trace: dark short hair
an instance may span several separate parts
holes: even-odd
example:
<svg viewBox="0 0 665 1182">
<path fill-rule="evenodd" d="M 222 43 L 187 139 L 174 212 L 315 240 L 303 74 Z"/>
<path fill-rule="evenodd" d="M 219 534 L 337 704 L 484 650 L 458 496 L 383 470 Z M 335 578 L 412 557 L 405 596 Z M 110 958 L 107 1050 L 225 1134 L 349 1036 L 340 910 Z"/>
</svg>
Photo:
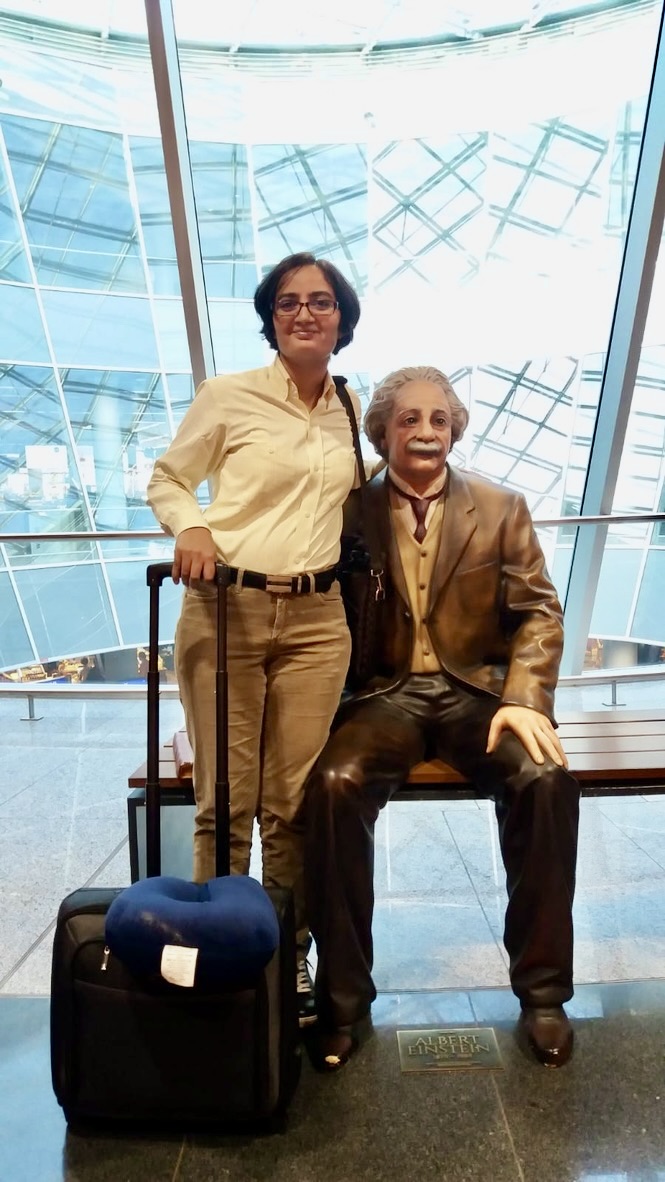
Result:
<svg viewBox="0 0 665 1182">
<path fill-rule="evenodd" d="M 338 340 L 332 353 L 336 354 L 352 341 L 355 327 L 360 317 L 360 304 L 355 291 L 351 285 L 334 265 L 325 259 L 318 259 L 310 252 L 300 252 L 285 258 L 275 265 L 265 276 L 256 289 L 254 297 L 254 307 L 261 321 L 261 333 L 273 350 L 278 348 L 273 323 L 273 309 L 275 297 L 282 280 L 291 272 L 306 266 L 317 266 L 334 291 L 340 312 L 340 326 Z"/>
</svg>

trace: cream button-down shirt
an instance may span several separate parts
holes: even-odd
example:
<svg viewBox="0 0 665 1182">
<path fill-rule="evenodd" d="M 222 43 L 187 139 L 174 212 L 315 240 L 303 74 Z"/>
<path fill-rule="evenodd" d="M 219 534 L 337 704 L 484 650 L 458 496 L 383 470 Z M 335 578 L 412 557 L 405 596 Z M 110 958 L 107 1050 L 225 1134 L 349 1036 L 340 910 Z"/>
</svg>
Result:
<svg viewBox="0 0 665 1182">
<path fill-rule="evenodd" d="M 147 489 L 148 501 L 163 528 L 174 536 L 193 526 L 210 528 L 220 559 L 233 566 L 271 574 L 295 574 L 320 571 L 334 565 L 339 560 L 343 502 L 354 484 L 356 467 L 349 422 L 329 374 L 321 397 L 311 412 L 299 398 L 297 389 L 278 357 L 272 365 L 243 373 L 215 377 L 201 383 L 170 447 L 156 463 Z M 196 489 L 207 479 L 211 484 L 211 504 L 202 509 L 196 498 Z M 357 396 L 350 391 L 357 418 L 360 410 Z"/>
</svg>

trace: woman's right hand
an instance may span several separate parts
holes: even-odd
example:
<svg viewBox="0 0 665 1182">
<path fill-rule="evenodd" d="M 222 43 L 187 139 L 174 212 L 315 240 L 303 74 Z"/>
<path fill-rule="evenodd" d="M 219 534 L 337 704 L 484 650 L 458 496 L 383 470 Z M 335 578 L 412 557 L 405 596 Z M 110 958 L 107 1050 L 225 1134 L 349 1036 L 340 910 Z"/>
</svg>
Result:
<svg viewBox="0 0 665 1182">
<path fill-rule="evenodd" d="M 204 527 L 191 527 L 180 532 L 176 540 L 172 576 L 173 581 L 176 585 L 181 580 L 187 587 L 192 580 L 214 581 L 216 570 L 217 554 L 210 530 Z"/>
</svg>

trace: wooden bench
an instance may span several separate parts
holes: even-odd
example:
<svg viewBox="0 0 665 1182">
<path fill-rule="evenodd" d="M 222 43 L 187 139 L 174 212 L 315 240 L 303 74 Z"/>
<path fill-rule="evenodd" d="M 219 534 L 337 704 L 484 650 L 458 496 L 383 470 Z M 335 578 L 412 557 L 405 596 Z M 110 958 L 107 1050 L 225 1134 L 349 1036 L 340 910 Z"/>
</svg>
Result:
<svg viewBox="0 0 665 1182">
<path fill-rule="evenodd" d="M 665 707 L 642 710 L 613 710 L 578 713 L 563 712 L 559 719 L 559 735 L 569 760 L 571 772 L 575 775 L 585 796 L 658 792 L 665 788 Z M 482 794 L 463 776 L 440 760 L 435 759 L 415 765 L 408 780 L 393 798 L 399 800 L 448 800 L 481 798 Z M 191 788 L 191 770 L 177 774 L 172 744 L 162 746 L 160 753 L 160 782 L 163 790 Z M 129 788 L 145 788 L 146 766 L 144 762 L 129 778 Z"/>
<path fill-rule="evenodd" d="M 560 714 L 559 734 L 584 797 L 665 792 L 665 712 L 664 708 L 647 710 L 614 710 Z M 171 742 L 160 749 L 161 827 L 163 872 L 190 878 L 192 874 L 191 858 L 194 804 L 190 764 L 178 774 Z M 393 800 L 423 801 L 480 799 L 484 796 L 468 780 L 439 759 L 415 765 L 408 780 L 394 796 Z M 129 778 L 128 819 L 130 870 L 132 882 L 145 874 L 145 800 L 146 766 L 144 762 Z M 180 756 L 187 762 L 187 746 L 179 735 Z"/>
</svg>

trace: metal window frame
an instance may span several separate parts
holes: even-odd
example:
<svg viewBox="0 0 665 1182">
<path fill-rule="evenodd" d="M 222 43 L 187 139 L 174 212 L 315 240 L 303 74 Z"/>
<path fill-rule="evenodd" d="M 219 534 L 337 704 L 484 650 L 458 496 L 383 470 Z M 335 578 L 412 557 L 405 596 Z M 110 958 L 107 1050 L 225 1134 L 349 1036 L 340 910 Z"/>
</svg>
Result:
<svg viewBox="0 0 665 1182">
<path fill-rule="evenodd" d="M 611 515 L 639 363 L 665 215 L 665 10 L 663 11 L 657 40 L 654 66 L 616 300 L 601 385 L 598 408 L 579 516 Z M 608 528 L 606 523 L 579 531 L 575 542 L 564 608 L 566 638 L 561 667 L 561 675 L 572 675 L 581 672 L 593 611 Z"/>
<path fill-rule="evenodd" d="M 178 269 L 182 294 L 184 315 L 195 390 L 204 379 L 215 375 L 214 351 L 207 304 L 203 263 L 197 218 L 195 197 L 173 12 L 171 0 L 145 0 L 148 36 L 154 79 Z"/>
</svg>

